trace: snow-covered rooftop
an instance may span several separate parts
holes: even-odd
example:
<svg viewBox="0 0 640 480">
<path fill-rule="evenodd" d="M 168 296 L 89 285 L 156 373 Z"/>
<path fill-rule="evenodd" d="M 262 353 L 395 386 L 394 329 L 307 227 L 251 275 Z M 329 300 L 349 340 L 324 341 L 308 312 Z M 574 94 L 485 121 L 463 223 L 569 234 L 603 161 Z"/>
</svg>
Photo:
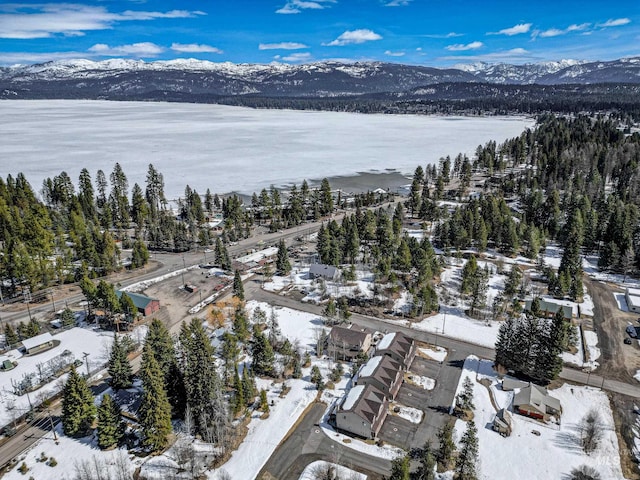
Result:
<svg viewBox="0 0 640 480">
<path fill-rule="evenodd" d="M 45 344 L 54 340 L 52 335 L 47 332 L 24 340 L 21 342 L 27 351 L 38 346 Z"/>
<path fill-rule="evenodd" d="M 394 331 L 393 333 L 389 333 L 385 335 L 384 336 L 380 341 L 377 348 L 380 350 L 388 349 L 392 343 L 395 337 L 396 333 Z"/>
<path fill-rule="evenodd" d="M 352 388 L 348 393 L 343 402 L 342 407 L 343 410 L 349 410 L 353 408 L 359 398 L 362 394 L 365 388 L 365 385 L 359 385 Z"/>
<path fill-rule="evenodd" d="M 372 376 L 376 369 L 379 365 L 383 357 L 381 356 L 375 356 L 368 360 L 361 368 L 359 373 L 359 377 L 367 377 Z"/>
</svg>

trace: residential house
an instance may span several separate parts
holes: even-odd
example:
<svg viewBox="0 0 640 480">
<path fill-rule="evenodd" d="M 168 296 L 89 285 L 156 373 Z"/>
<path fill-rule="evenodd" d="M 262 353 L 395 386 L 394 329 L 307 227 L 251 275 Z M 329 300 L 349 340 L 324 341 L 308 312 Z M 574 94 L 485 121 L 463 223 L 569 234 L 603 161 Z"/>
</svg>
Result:
<svg viewBox="0 0 640 480">
<path fill-rule="evenodd" d="M 570 321 L 573 319 L 574 314 L 572 306 L 567 304 L 561 300 L 558 300 L 550 298 L 538 298 L 539 304 L 539 317 L 553 318 L 558 311 L 561 310 L 565 320 Z M 525 300 L 525 310 L 530 312 L 533 299 Z"/>
<path fill-rule="evenodd" d="M 384 393 L 372 385 L 357 385 L 352 388 L 337 407 L 335 411 L 334 418 L 337 429 L 363 438 L 372 439 L 376 438 L 388 412 L 388 401 Z"/>
<path fill-rule="evenodd" d="M 139 313 L 145 316 L 149 316 L 156 312 L 160 310 L 160 304 L 159 300 L 137 293 L 127 291 L 123 293 L 125 293 L 131 298 L 133 302 Z M 120 299 L 123 292 L 117 289 L 116 294 Z"/>
<path fill-rule="evenodd" d="M 628 308 L 631 312 L 640 313 L 640 289 L 631 288 L 627 288 L 625 293 L 625 297 Z"/>
<path fill-rule="evenodd" d="M 393 400 L 397 394 L 400 387 L 403 381 L 403 372 L 402 365 L 387 355 L 375 356 L 370 359 L 361 367 L 356 380 L 356 385 L 372 385 L 384 393 L 389 399 Z"/>
<path fill-rule="evenodd" d="M 54 347 L 54 340 L 52 335 L 47 332 L 22 341 L 23 347 L 25 348 L 26 354 L 36 354 Z"/>
<path fill-rule="evenodd" d="M 372 336 L 370 332 L 353 328 L 349 328 L 338 326 L 334 326 L 331 330 L 327 342 L 327 349 L 330 355 L 343 360 L 352 360 L 359 355 L 366 355 L 371 348 Z"/>
<path fill-rule="evenodd" d="M 311 264 L 309 268 L 309 276 L 312 278 L 321 278 L 332 281 L 337 281 L 340 277 L 340 270 L 336 267 L 331 265 L 321 264 Z"/>
<path fill-rule="evenodd" d="M 530 383 L 528 387 L 523 388 L 515 395 L 513 403 L 514 411 L 522 415 L 528 416 L 537 419 L 548 421 L 551 416 L 559 417 L 562 411 L 560 401 L 549 395 L 546 388 Z"/>
<path fill-rule="evenodd" d="M 417 347 L 413 339 L 399 332 L 385 334 L 376 347 L 376 355 L 384 355 L 389 356 L 397 362 L 401 364 L 402 368 L 406 371 L 410 368 L 417 351 Z"/>
</svg>

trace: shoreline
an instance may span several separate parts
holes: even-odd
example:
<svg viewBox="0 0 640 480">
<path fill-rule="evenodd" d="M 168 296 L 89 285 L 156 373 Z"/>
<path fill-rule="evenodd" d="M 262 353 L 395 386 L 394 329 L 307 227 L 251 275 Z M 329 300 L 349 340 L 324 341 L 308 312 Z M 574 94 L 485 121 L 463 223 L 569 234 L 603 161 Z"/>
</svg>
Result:
<svg viewBox="0 0 640 480">
<path fill-rule="evenodd" d="M 342 175 L 326 177 L 331 187 L 332 191 L 340 191 L 346 194 L 359 194 L 381 189 L 393 193 L 399 193 L 401 194 L 407 190 L 412 181 L 410 176 L 406 175 L 395 169 L 388 169 L 384 171 L 357 172 L 351 175 Z M 222 194 L 223 196 L 236 195 L 243 199 L 246 202 L 250 203 L 252 195 L 242 192 L 233 191 Z M 282 192 L 288 192 L 293 184 L 300 188 L 302 181 L 276 186 L 276 189 Z M 314 178 L 312 179 L 306 179 L 310 188 L 319 188 L 322 178 Z M 261 191 L 256 191 L 255 193 L 259 195 Z"/>
</svg>

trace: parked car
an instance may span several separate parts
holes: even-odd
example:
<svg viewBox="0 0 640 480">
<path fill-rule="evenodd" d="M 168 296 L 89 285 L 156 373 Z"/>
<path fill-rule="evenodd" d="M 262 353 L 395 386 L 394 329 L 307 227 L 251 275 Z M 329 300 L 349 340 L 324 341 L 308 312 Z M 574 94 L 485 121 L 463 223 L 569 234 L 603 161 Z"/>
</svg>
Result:
<svg viewBox="0 0 640 480">
<path fill-rule="evenodd" d="M 636 329 L 633 325 L 628 325 L 626 328 L 626 333 L 632 338 L 637 338 L 637 334 Z"/>
<path fill-rule="evenodd" d="M 624 342 L 624 344 L 631 345 L 632 343 L 632 342 L 631 338 L 627 337 L 625 337 Z"/>
</svg>

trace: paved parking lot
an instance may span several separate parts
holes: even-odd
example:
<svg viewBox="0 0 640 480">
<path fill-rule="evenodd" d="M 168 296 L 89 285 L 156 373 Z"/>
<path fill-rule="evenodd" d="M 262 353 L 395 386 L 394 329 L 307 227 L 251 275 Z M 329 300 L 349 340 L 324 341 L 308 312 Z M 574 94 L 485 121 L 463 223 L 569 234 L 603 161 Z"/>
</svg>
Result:
<svg viewBox="0 0 640 480">
<path fill-rule="evenodd" d="M 407 449 L 409 448 L 418 429 L 418 424 L 415 424 L 401 417 L 389 413 L 380 431 L 379 436 L 384 442 Z"/>
<path fill-rule="evenodd" d="M 426 441 L 435 439 L 436 433 L 448 419 L 448 410 L 452 403 L 461 371 L 462 359 L 467 355 L 453 350 L 449 352 L 449 357 L 442 363 L 420 357 L 416 357 L 408 373 L 431 378 L 437 382 L 434 390 L 426 390 L 419 386 L 404 382 L 401 387 L 395 400 L 399 404 L 421 410 L 424 415 L 420 424 L 414 424 L 400 417 L 390 414 L 387 417 L 380 431 L 379 437 L 386 442 L 406 449 L 416 447 L 422 447 Z"/>
</svg>

